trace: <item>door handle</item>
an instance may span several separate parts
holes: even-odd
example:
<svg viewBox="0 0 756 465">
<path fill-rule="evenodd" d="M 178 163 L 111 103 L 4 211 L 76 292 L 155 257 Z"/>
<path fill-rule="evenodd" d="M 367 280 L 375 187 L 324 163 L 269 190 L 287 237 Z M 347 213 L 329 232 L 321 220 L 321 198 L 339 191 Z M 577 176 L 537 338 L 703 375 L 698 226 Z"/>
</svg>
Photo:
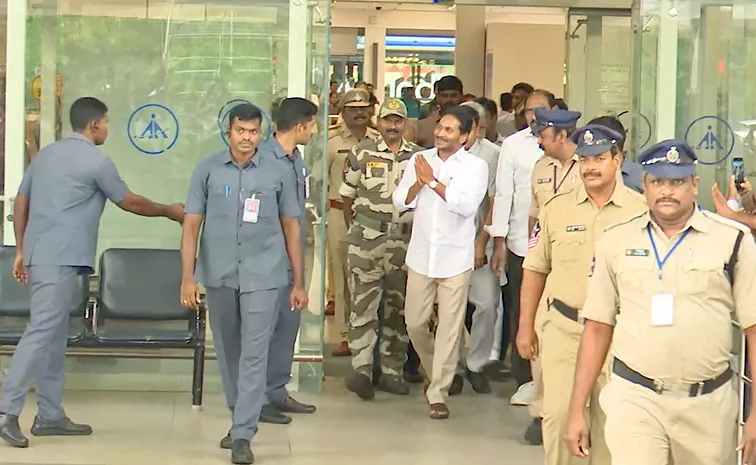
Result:
<svg viewBox="0 0 756 465">
<path fill-rule="evenodd" d="M 6 202 L 9 202 L 9 213 L 6 218 L 8 222 L 13 222 L 14 218 L 15 197 L 9 197 Z"/>
</svg>

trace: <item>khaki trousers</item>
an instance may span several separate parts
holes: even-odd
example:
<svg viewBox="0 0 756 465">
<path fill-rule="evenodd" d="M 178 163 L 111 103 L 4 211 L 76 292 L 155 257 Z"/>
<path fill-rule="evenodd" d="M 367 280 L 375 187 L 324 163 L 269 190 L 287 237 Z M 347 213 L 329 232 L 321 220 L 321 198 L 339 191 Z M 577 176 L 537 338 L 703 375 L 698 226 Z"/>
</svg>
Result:
<svg viewBox="0 0 756 465">
<path fill-rule="evenodd" d="M 735 465 L 736 429 L 738 402 L 734 386 L 731 382 L 709 394 L 691 398 L 686 391 L 661 395 L 613 375 L 611 380 L 601 393 L 600 402 L 607 415 L 605 430 L 606 440 L 612 455 L 612 465 Z"/>
<path fill-rule="evenodd" d="M 611 465 L 610 455 L 604 437 L 605 415 L 599 404 L 598 397 L 607 380 L 608 365 L 605 364 L 590 398 L 585 417 L 590 430 L 590 458 L 577 458 L 570 454 L 563 440 L 569 411 L 569 406 L 574 385 L 577 358 L 582 332 L 582 325 L 567 318 L 551 307 L 547 312 L 543 330 L 542 359 L 544 393 L 543 400 L 543 419 L 542 428 L 546 465 Z M 640 461 L 633 465 L 651 465 L 646 462 Z"/>
<path fill-rule="evenodd" d="M 424 370 L 431 382 L 426 394 L 429 404 L 444 403 L 448 389 L 453 380 L 459 356 L 460 337 L 464 326 L 469 289 L 469 282 L 472 269 L 450 278 L 430 278 L 409 268 L 405 305 L 405 319 L 409 336 L 422 364 Z M 433 314 L 433 306 L 438 300 L 438 321 L 435 334 L 435 338 L 429 327 Z"/>
<path fill-rule="evenodd" d="M 342 210 L 330 207 L 327 213 L 327 244 L 330 255 L 329 267 L 332 278 L 330 285 L 334 295 L 335 307 L 335 327 L 339 334 L 341 342 L 347 342 L 350 297 L 348 283 L 347 251 L 348 247 L 347 238 L 347 230 Z"/>
<path fill-rule="evenodd" d="M 531 374 L 534 385 L 534 394 L 528 407 L 530 415 L 534 418 L 543 418 L 543 378 L 541 357 L 538 357 L 530 361 L 531 367 Z M 535 325 L 535 329 L 539 342 L 539 354 L 542 350 L 543 334 L 543 326 L 546 310 L 546 297 L 541 298 L 537 311 Z"/>
</svg>

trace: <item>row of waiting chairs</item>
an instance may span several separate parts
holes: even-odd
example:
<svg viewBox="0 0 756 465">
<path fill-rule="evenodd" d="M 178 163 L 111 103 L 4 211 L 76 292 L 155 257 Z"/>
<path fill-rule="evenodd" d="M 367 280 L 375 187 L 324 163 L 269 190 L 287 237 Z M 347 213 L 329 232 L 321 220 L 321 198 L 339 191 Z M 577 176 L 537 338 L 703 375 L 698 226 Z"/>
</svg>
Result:
<svg viewBox="0 0 756 465">
<path fill-rule="evenodd" d="M 80 302 L 69 311 L 71 317 L 68 346 L 95 349 L 168 349 L 183 348 L 193 351 L 192 405 L 199 409 L 202 404 L 204 378 L 206 313 L 204 305 L 196 312 L 182 307 L 179 302 L 179 293 L 182 276 L 179 251 L 148 249 L 108 249 L 101 254 L 99 265 L 99 286 L 96 292 L 90 292 L 89 276 L 82 276 L 79 285 Z M 0 318 L 28 319 L 30 312 L 30 287 L 17 283 L 12 272 L 16 247 L 5 246 L 0 249 Z M 115 329 L 107 327 L 114 320 L 153 323 L 187 321 L 187 329 Z M 16 346 L 25 330 L 25 321 L 15 325 L 0 325 L 0 346 Z M 128 352 L 119 356 L 130 357 Z"/>
</svg>

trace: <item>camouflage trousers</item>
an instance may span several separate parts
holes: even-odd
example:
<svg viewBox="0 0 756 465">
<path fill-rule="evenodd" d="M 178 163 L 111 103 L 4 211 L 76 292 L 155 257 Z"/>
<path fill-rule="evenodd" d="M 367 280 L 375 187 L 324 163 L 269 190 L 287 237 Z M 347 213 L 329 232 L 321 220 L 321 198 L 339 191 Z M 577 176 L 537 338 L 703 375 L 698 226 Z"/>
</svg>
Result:
<svg viewBox="0 0 756 465">
<path fill-rule="evenodd" d="M 348 262 L 351 303 L 348 338 L 351 352 L 353 369 L 372 378 L 373 370 L 374 350 L 380 334 L 380 351 L 381 373 L 394 377 L 401 377 L 407 357 L 408 338 L 404 316 L 404 309 L 407 274 L 405 260 L 409 236 L 394 237 L 354 223 L 349 232 Z M 379 311 L 381 315 L 379 326 Z"/>
</svg>

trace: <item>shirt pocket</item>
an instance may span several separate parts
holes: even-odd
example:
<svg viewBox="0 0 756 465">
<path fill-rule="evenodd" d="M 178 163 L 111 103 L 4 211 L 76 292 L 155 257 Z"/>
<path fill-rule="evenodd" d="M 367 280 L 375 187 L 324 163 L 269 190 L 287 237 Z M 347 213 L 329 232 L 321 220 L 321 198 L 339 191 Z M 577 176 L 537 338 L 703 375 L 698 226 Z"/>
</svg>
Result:
<svg viewBox="0 0 756 465">
<path fill-rule="evenodd" d="M 567 264 L 578 262 L 584 257 L 585 253 L 586 231 L 578 231 L 568 232 L 564 231 L 554 235 L 552 247 L 552 262 L 556 264 L 562 263 Z"/>
<path fill-rule="evenodd" d="M 366 163 L 366 164 L 363 176 L 363 181 L 365 186 L 368 191 L 385 193 L 389 191 L 389 179 L 391 171 L 391 163 L 387 161 L 386 162 L 370 161 Z"/>
<path fill-rule="evenodd" d="M 617 286 L 619 295 L 631 295 L 639 293 L 648 294 L 653 286 L 655 290 L 654 280 L 658 281 L 658 272 L 653 257 L 648 255 L 644 256 L 629 256 L 625 255 L 618 258 L 617 275 Z"/>
<path fill-rule="evenodd" d="M 254 192 L 253 195 L 260 201 L 258 217 L 262 218 L 269 218 L 278 217 L 278 191 L 270 189 L 271 190 L 259 190 Z"/>
<path fill-rule="evenodd" d="M 715 257 L 699 255 L 690 258 L 683 266 L 683 271 L 684 275 L 678 284 L 680 293 L 682 294 L 706 298 L 712 295 L 712 289 L 720 289 L 724 286 L 730 286 L 724 271 L 724 260 L 717 260 Z"/>
<path fill-rule="evenodd" d="M 228 185 L 210 183 L 208 186 L 208 195 L 206 213 L 206 217 L 224 217 L 233 216 L 237 213 L 238 199 L 238 193 Z"/>
</svg>

